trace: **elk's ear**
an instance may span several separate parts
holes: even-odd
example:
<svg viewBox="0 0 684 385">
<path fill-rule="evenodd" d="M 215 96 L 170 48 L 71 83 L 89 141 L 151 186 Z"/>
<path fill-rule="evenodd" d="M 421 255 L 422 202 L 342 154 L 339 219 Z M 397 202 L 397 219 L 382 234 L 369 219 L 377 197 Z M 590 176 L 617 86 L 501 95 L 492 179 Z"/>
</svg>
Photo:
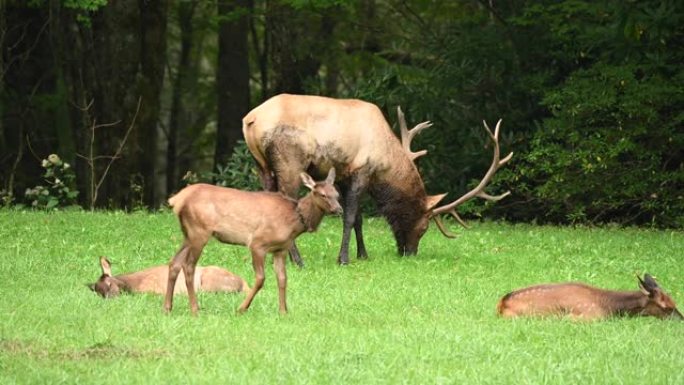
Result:
<svg viewBox="0 0 684 385">
<path fill-rule="evenodd" d="M 315 182 L 311 176 L 310 176 L 306 173 L 302 172 L 300 175 L 301 178 L 304 185 L 311 190 L 313 190 L 315 187 Z"/>
<path fill-rule="evenodd" d="M 96 285 L 95 283 L 90 283 L 92 284 L 86 284 L 86 285 L 91 291 L 95 291 Z"/>
<path fill-rule="evenodd" d="M 334 183 L 336 176 L 336 172 L 334 167 L 331 167 L 329 171 L 326 179 L 326 183 L 333 185 Z"/>
<path fill-rule="evenodd" d="M 442 194 L 427 196 L 425 205 L 426 211 L 429 211 L 437 205 L 447 194 L 448 193 L 443 193 L 445 194 Z"/>
<path fill-rule="evenodd" d="M 106 257 L 102 256 L 100 258 L 100 263 L 102 270 L 102 274 L 107 276 L 111 276 L 111 263 Z"/>
<path fill-rule="evenodd" d="M 643 281 L 648 288 L 653 289 L 659 288 L 659 286 L 655 280 L 650 274 L 646 273 L 645 272 Z"/>
<path fill-rule="evenodd" d="M 655 290 L 657 289 L 657 285 L 655 286 L 654 287 L 651 283 L 652 279 L 651 275 L 645 274 L 643 279 L 637 275 L 638 283 L 639 288 L 642 293 L 651 297 L 655 294 Z M 651 279 L 647 279 L 647 278 L 647 277 Z"/>
</svg>

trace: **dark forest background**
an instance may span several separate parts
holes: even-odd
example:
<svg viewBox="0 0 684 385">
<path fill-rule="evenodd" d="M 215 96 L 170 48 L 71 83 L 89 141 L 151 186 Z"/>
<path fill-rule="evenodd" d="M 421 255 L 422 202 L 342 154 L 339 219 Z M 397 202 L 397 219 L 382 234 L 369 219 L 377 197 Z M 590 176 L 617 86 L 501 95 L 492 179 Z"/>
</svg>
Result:
<svg viewBox="0 0 684 385">
<path fill-rule="evenodd" d="M 415 0 L 265 0 L 203 1 L 101 0 L 0 0 L 0 196 L 2 204 L 54 208 L 73 205 L 89 208 L 155 209 L 186 183 L 201 180 L 256 189 L 252 160 L 241 141 L 241 117 L 254 106 L 281 92 L 360 98 L 378 104 L 396 127 L 395 107 L 401 105 L 411 126 L 426 119 L 436 123 L 415 140 L 414 148 L 429 150 L 418 162 L 429 193 L 449 192 L 452 198 L 461 194 L 482 176 L 492 158 L 481 120 L 494 124 L 502 117 L 502 152 L 515 151 L 514 160 L 497 174 L 492 191 L 511 189 L 513 195 L 493 205 L 473 203 L 464 208 L 472 216 L 485 214 L 510 220 L 561 223 L 608 223 L 684 227 L 684 2 L 645 0 L 550 1 L 500 0 L 463 1 Z"/>
</svg>

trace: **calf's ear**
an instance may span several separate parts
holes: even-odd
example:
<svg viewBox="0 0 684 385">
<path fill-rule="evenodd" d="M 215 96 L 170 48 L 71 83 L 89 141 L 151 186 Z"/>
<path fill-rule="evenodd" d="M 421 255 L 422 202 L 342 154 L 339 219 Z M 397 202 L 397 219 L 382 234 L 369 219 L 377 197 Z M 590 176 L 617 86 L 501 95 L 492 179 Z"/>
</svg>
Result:
<svg viewBox="0 0 684 385">
<path fill-rule="evenodd" d="M 326 183 L 330 184 L 334 184 L 334 183 L 336 176 L 336 172 L 334 167 L 331 167 L 329 171 L 326 179 Z"/>
<path fill-rule="evenodd" d="M 306 173 L 302 172 L 300 175 L 300 177 L 304 185 L 311 190 L 313 190 L 315 186 L 315 182 L 311 176 Z"/>
<path fill-rule="evenodd" d="M 102 256 L 100 258 L 100 263 L 102 271 L 102 274 L 107 276 L 111 276 L 111 263 L 106 257 Z"/>
</svg>

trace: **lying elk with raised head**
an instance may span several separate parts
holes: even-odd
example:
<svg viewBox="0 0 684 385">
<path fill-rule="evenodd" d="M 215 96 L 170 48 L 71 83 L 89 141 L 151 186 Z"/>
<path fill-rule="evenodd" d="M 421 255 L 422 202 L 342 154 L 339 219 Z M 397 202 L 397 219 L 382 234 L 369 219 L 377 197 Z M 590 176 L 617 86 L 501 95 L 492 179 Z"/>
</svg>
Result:
<svg viewBox="0 0 684 385">
<path fill-rule="evenodd" d="M 359 198 L 367 190 L 377 203 L 379 210 L 387 220 L 395 237 L 399 254 L 416 254 L 420 239 L 427 230 L 430 219 L 434 219 L 439 228 L 446 237 L 454 237 L 440 221 L 440 214 L 450 214 L 465 226 L 455 210 L 457 206 L 476 196 L 489 200 L 499 200 L 509 193 L 491 197 L 483 190 L 496 171 L 512 157 L 512 153 L 500 160 L 498 139 L 500 119 L 493 134 L 485 122 L 485 128 L 494 144 L 494 154 L 491 166 L 478 186 L 460 198 L 444 206 L 435 207 L 446 194 L 428 196 L 422 179 L 414 163 L 415 159 L 427 153 L 425 150 L 414 152 L 410 150 L 410 141 L 421 131 L 432 124 L 424 121 L 408 131 L 402 112 L 398 110 L 401 133 L 401 143 L 395 136 L 379 108 L 373 104 L 359 100 L 345 100 L 314 96 L 280 94 L 271 98 L 248 113 L 243 119 L 243 133 L 248 147 L 257 162 L 263 186 L 268 191 L 279 191 L 291 197 L 296 196 L 299 186 L 298 174 L 304 170 L 319 176 L 331 169 L 336 169 L 345 209 L 343 235 L 338 260 L 339 264 L 347 264 L 351 228 L 355 229 L 358 258 L 366 258 L 367 254 L 363 240 Z M 290 254 L 296 263 L 302 264 L 299 254 L 294 247 Z"/>
<path fill-rule="evenodd" d="M 643 280 L 637 276 L 640 290 L 636 291 L 616 291 L 597 288 L 581 283 L 568 283 L 539 285 L 520 289 L 505 295 L 499 302 L 497 306 L 497 313 L 504 317 L 566 315 L 574 319 L 593 320 L 622 315 L 631 316 L 652 316 L 660 318 L 673 317 L 680 319 L 684 319 L 672 298 L 660 288 L 651 275 L 645 274 Z"/>
<path fill-rule="evenodd" d="M 255 276 L 255 283 L 238 309 L 241 313 L 246 311 L 264 283 L 264 260 L 267 253 L 273 253 L 273 262 L 278 284 L 280 313 L 287 313 L 285 255 L 296 237 L 307 231 L 312 232 L 316 230 L 325 214 L 343 212 L 338 200 L 338 193 L 334 186 L 335 172 L 332 168 L 324 182 L 315 182 L 306 172 L 300 175 L 304 185 L 311 190 L 305 197 L 296 200 L 275 192 L 250 192 L 205 184 L 190 185 L 168 200 L 179 220 L 184 236 L 183 245 L 169 264 L 168 281 L 164 307 L 167 312 L 171 311 L 176 279 L 182 267 L 184 272 L 191 309 L 194 315 L 199 310 L 195 293 L 194 278 L 195 267 L 205 245 L 213 237 L 223 243 L 245 245 L 250 249 Z"/>
<path fill-rule="evenodd" d="M 168 281 L 168 266 L 164 265 L 154 267 L 131 273 L 116 275 L 112 275 L 111 264 L 107 258 L 103 256 L 100 260 L 102 273 L 98 281 L 87 286 L 92 290 L 104 298 L 114 298 L 123 292 L 130 293 L 141 292 L 159 294 L 165 294 Z M 245 280 L 225 269 L 215 266 L 198 266 L 195 271 L 194 278 L 194 287 L 196 291 L 213 292 L 240 292 L 250 290 Z M 187 290 L 184 277 L 182 275 L 174 287 L 174 293 L 186 294 Z"/>
</svg>

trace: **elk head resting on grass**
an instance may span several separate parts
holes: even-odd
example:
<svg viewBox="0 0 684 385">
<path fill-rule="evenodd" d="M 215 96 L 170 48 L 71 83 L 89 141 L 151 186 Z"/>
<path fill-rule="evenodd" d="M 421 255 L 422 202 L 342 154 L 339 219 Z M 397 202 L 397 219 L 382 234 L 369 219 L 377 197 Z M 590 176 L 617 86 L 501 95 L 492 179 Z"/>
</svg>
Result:
<svg viewBox="0 0 684 385">
<path fill-rule="evenodd" d="M 152 267 L 141 271 L 113 276 L 111 270 L 111 264 L 106 257 L 100 257 L 100 262 L 102 273 L 98 281 L 87 286 L 104 298 L 113 298 L 124 292 L 145 292 L 159 294 L 165 294 L 168 281 L 168 266 L 164 265 Z M 240 292 L 249 290 L 249 286 L 242 278 L 225 269 L 214 266 L 199 267 L 195 269 L 194 284 L 195 290 L 209 292 Z M 174 288 L 174 292 L 183 294 L 187 293 L 185 279 L 181 276 Z"/>
<path fill-rule="evenodd" d="M 450 214 L 465 226 L 454 209 L 475 196 L 490 200 L 498 200 L 509 194 L 490 196 L 483 190 L 498 168 L 511 159 L 513 153 L 500 160 L 498 137 L 500 120 L 493 134 L 485 122 L 485 128 L 494 144 L 494 159 L 486 175 L 477 187 L 460 198 L 444 206 L 435 207 L 446 194 L 428 196 L 414 160 L 427 151 L 411 152 L 410 141 L 431 123 L 423 122 L 408 131 L 402 112 L 398 110 L 401 133 L 401 143 L 395 136 L 379 108 L 373 104 L 358 100 L 344 100 L 315 96 L 281 94 L 271 98 L 248 113 L 243 119 L 243 132 L 247 146 L 257 162 L 263 186 L 268 191 L 279 191 L 291 197 L 296 196 L 299 186 L 298 173 L 305 171 L 320 176 L 332 168 L 336 169 L 345 212 L 342 242 L 338 258 L 339 264 L 347 264 L 351 228 L 355 229 L 358 258 L 366 258 L 367 254 L 363 240 L 359 198 L 367 190 L 377 203 L 380 211 L 390 224 L 400 254 L 416 254 L 420 239 L 427 230 L 430 219 L 434 219 L 442 233 L 448 237 L 455 237 L 444 226 L 440 219 L 440 214 Z M 292 260 L 301 266 L 303 262 L 294 246 L 291 252 Z"/>
<path fill-rule="evenodd" d="M 504 317 L 566 315 L 576 319 L 595 320 L 619 315 L 636 316 L 652 316 L 660 318 L 673 317 L 680 319 L 684 319 L 672 298 L 661 289 L 651 275 L 645 274 L 643 280 L 637 276 L 640 291 L 620 291 L 606 290 L 579 283 L 546 284 L 528 287 L 506 294 L 499 302 L 497 308 L 498 314 Z"/>
<path fill-rule="evenodd" d="M 184 236 L 182 247 L 169 263 L 168 282 L 164 306 L 167 312 L 171 311 L 176 279 L 182 267 L 184 272 L 191 310 L 196 315 L 198 306 L 194 288 L 194 273 L 197 262 L 206 243 L 213 237 L 224 243 L 245 245 L 250 249 L 255 276 L 255 283 L 238 309 L 241 313 L 246 311 L 264 283 L 264 261 L 266 253 L 273 253 L 273 262 L 278 284 L 280 313 L 287 313 L 285 255 L 295 238 L 304 232 L 312 232 L 316 230 L 325 214 L 342 212 L 334 185 L 335 170 L 331 168 L 325 181 L 316 183 L 306 172 L 300 175 L 305 186 L 311 190 L 307 195 L 298 200 L 273 192 L 250 192 L 204 184 L 190 185 L 168 200 L 179 220 Z"/>
</svg>

